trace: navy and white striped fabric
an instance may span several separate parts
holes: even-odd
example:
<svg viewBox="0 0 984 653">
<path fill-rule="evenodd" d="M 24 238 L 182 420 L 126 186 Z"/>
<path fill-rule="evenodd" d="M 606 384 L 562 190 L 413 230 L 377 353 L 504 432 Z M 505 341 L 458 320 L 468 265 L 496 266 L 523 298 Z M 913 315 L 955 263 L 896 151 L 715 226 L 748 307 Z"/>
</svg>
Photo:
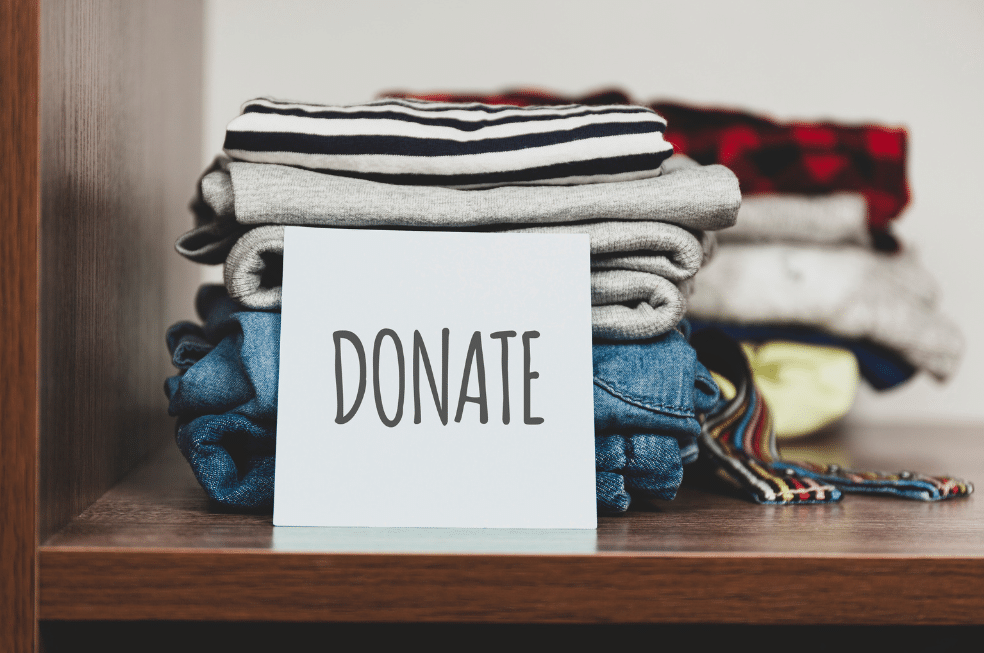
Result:
<svg viewBox="0 0 984 653">
<path fill-rule="evenodd" d="M 224 148 L 231 158 L 250 162 L 288 165 L 327 173 L 396 184 L 475 188 L 525 184 L 579 184 L 640 179 L 659 175 L 662 162 L 672 154 L 672 145 L 664 140 L 665 120 L 648 108 L 636 106 L 567 106 L 527 107 L 498 106 L 475 103 L 448 103 L 403 99 L 387 99 L 361 105 L 326 106 L 257 99 L 244 104 L 241 115 L 228 124 Z"/>
</svg>

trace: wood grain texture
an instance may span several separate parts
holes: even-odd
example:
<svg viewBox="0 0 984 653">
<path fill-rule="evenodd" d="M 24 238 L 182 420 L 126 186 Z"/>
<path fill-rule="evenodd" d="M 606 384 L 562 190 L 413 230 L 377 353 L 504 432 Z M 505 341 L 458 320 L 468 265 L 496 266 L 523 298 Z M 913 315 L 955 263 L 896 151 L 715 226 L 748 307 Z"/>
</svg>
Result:
<svg viewBox="0 0 984 653">
<path fill-rule="evenodd" d="M 0 434 L 0 651 L 30 651 L 34 646 L 36 624 L 34 618 L 35 604 L 36 498 L 38 346 L 37 319 L 39 179 L 38 73 L 40 58 L 37 2 L 26 0 L 0 0 L 0 260 L 4 264 L 0 281 L 0 391 L 0 413 L 4 422 Z"/>
<path fill-rule="evenodd" d="M 935 504 L 850 495 L 840 505 L 774 507 L 751 504 L 712 485 L 690 483 L 675 499 L 618 517 L 601 518 L 597 533 L 529 530 L 433 529 L 273 529 L 269 515 L 240 515 L 212 511 L 181 455 L 171 446 L 110 491 L 41 547 L 39 588 L 42 618 L 58 620 L 106 619 L 277 620 L 412 622 L 423 621 L 566 623 L 943 624 L 984 624 L 984 504 L 978 497 Z M 959 428 L 889 428 L 858 430 L 815 441 L 808 449 L 820 454 L 835 447 L 855 465 L 880 460 L 891 468 L 908 467 L 984 479 L 984 453 L 978 444 L 984 427 Z"/>
<path fill-rule="evenodd" d="M 273 529 L 270 515 L 236 514 L 213 511 L 185 461 L 173 445 L 112 489 L 46 542 L 46 547 L 94 547 L 222 549 L 424 552 L 476 552 L 539 553 L 565 555 L 589 552 L 654 554 L 677 553 L 855 556 L 969 556 L 984 555 L 984 503 L 977 494 L 965 500 L 927 503 L 851 495 L 839 504 L 789 507 L 754 505 L 728 492 L 726 488 L 690 482 L 689 474 L 675 501 L 653 503 L 624 517 L 601 518 L 596 535 L 587 531 L 444 529 Z M 850 449 L 846 454 L 861 463 L 880 459 L 890 470 L 911 466 L 929 471 L 957 473 L 971 479 L 984 478 L 984 453 L 978 445 L 984 428 L 935 430 L 931 439 L 919 429 L 870 430 L 842 435 Z M 815 450 L 829 449 L 830 441 L 814 443 Z"/>
<path fill-rule="evenodd" d="M 119 0 L 94 3 L 68 0 L 47 0 L 42 4 L 41 133 L 41 243 L 40 532 L 43 539 L 87 507 L 144 456 L 168 438 L 162 383 L 170 371 L 163 342 L 164 329 L 175 316 L 175 287 L 185 293 L 183 315 L 190 318 L 193 267 L 184 265 L 173 251 L 174 237 L 192 223 L 187 208 L 199 167 L 202 66 L 202 6 L 200 1 Z"/>
<path fill-rule="evenodd" d="M 984 566 L 980 558 L 854 559 L 811 557 L 745 557 L 666 555 L 594 555 L 588 556 L 347 554 L 149 551 L 47 549 L 42 555 L 42 619 L 130 619 L 426 622 L 573 623 L 720 623 L 945 624 L 978 623 L 984 614 Z M 74 580 L 49 584 L 50 573 Z"/>
</svg>

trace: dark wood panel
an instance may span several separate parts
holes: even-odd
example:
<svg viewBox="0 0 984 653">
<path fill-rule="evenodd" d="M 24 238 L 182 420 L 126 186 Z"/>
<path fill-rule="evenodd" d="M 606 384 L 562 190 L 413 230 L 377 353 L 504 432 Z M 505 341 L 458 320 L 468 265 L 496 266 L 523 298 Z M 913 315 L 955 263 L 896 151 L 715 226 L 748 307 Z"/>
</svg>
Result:
<svg viewBox="0 0 984 653">
<path fill-rule="evenodd" d="M 759 624 L 805 623 L 930 624 L 978 623 L 984 614 L 984 565 L 980 558 L 872 559 L 857 558 L 591 555 L 581 556 L 293 554 L 208 551 L 198 552 L 48 549 L 42 552 L 41 611 L 42 619 L 127 619 L 429 622 L 632 623 L 686 623 L 705 622 Z"/>
<path fill-rule="evenodd" d="M 38 166 L 38 72 L 40 57 L 37 2 L 26 0 L 0 0 L 0 260 L 4 266 L 0 282 L 0 410 L 4 422 L 0 434 L 0 616 L 0 651 L 32 651 L 35 634 L 35 591 L 37 415 L 37 269 L 39 201 Z"/>
<path fill-rule="evenodd" d="M 65 0 L 50 0 L 42 3 L 41 125 L 41 242 L 40 531 L 42 539 L 82 511 L 144 456 L 167 439 L 162 382 L 169 371 L 162 338 L 167 322 L 180 312 L 190 317 L 195 270 L 173 252 L 174 237 L 191 222 L 186 208 L 200 164 L 202 59 L 202 6 L 200 1 L 120 0 L 96 3 Z"/>
</svg>

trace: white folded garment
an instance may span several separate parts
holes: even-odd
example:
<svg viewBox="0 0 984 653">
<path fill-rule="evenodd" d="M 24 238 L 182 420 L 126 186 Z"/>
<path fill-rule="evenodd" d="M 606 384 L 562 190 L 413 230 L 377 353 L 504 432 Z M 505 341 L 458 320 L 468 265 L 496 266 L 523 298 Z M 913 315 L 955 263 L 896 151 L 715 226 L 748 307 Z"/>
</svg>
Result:
<svg viewBox="0 0 984 653">
<path fill-rule="evenodd" d="M 783 244 L 732 244 L 719 246 L 713 259 L 702 269 L 689 305 L 689 315 L 702 320 L 742 324 L 798 325 L 814 327 L 845 338 L 866 339 L 895 351 L 912 364 L 942 380 L 952 375 L 956 369 L 963 349 L 963 339 L 958 327 L 937 309 L 938 288 L 928 272 L 919 263 L 914 253 L 884 254 L 861 247 L 826 247 Z"/>
<path fill-rule="evenodd" d="M 872 245 L 868 226 L 867 204 L 863 195 L 856 193 L 834 193 L 814 196 L 791 194 L 757 194 L 744 196 L 735 225 L 721 232 L 719 238 L 721 242 L 788 242 L 799 243 Z"/>
</svg>

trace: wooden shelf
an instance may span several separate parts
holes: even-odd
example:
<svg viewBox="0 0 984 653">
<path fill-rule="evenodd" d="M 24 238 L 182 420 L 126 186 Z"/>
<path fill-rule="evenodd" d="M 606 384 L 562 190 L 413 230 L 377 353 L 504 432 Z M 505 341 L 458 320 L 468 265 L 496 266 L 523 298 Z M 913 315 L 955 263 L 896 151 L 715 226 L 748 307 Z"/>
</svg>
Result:
<svg viewBox="0 0 984 653">
<path fill-rule="evenodd" d="M 318 623 L 489 624 L 984 624 L 984 505 L 979 497 L 933 505 L 853 495 L 833 506 L 771 507 L 754 505 L 716 488 L 686 486 L 676 500 L 601 521 L 598 532 L 557 531 L 274 529 L 268 516 L 213 512 L 173 445 L 160 385 L 170 371 L 162 340 L 167 324 L 189 317 L 197 270 L 174 254 L 171 243 L 189 224 L 187 205 L 200 165 L 204 9 L 201 0 L 86 2 L 79 0 L 4 0 L 0 5 L 0 230 L 5 272 L 0 277 L 1 324 L 0 369 L 0 651 L 76 650 L 78 641 L 98 641 L 104 650 L 149 650 L 155 642 L 215 650 L 265 642 L 264 649 L 279 648 L 288 631 L 311 633 Z M 984 427 L 911 427 L 856 430 L 813 442 L 814 454 L 862 466 L 953 474 L 984 480 Z"/>
<path fill-rule="evenodd" d="M 933 504 L 851 494 L 834 506 L 758 506 L 731 495 L 723 487 L 685 486 L 676 500 L 600 521 L 598 531 L 401 529 L 317 529 L 273 528 L 270 515 L 240 515 L 211 512 L 186 463 L 170 446 L 133 473 L 40 547 L 40 618 L 48 620 L 191 619 L 356 622 L 700 623 L 979 624 L 984 612 L 984 505 L 978 497 Z M 806 453 L 814 458 L 835 456 L 852 465 L 951 473 L 974 479 L 984 478 L 984 455 L 978 445 L 984 427 L 918 429 L 881 427 L 836 434 L 812 442 Z M 749 612 L 749 604 L 774 607 Z"/>
</svg>

